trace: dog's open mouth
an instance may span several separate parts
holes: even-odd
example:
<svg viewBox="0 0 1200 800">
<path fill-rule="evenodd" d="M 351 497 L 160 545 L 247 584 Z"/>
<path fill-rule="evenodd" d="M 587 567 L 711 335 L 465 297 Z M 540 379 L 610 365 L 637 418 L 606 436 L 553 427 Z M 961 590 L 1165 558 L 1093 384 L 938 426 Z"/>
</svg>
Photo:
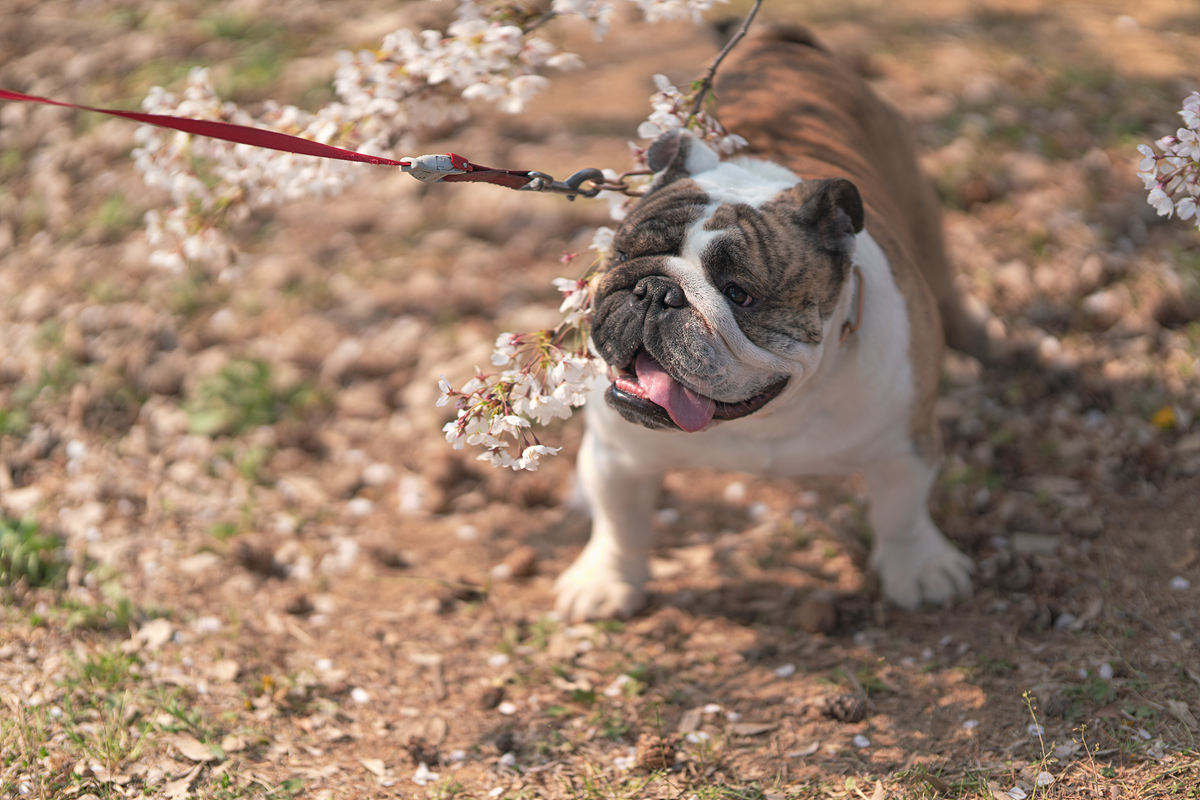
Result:
<svg viewBox="0 0 1200 800">
<path fill-rule="evenodd" d="M 737 402 L 723 402 L 704 396 L 683 385 L 669 375 L 653 356 L 643 349 L 629 365 L 619 371 L 608 391 L 610 401 L 636 410 L 658 424 L 654 427 L 677 427 L 688 432 L 700 431 L 713 420 L 733 420 L 756 412 L 781 393 L 789 380 L 785 377 L 753 396 Z"/>
</svg>

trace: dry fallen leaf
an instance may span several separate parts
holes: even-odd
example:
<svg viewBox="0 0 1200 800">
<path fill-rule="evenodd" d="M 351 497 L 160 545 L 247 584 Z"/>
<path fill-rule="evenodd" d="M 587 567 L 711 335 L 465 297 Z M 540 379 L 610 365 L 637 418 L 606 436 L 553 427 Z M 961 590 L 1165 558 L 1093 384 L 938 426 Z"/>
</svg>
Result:
<svg viewBox="0 0 1200 800">
<path fill-rule="evenodd" d="M 229 734 L 221 739 L 220 747 L 224 752 L 229 753 L 238 752 L 245 749 L 247 745 L 246 741 L 241 737 L 233 734 Z"/>
<path fill-rule="evenodd" d="M 369 758 L 360 758 L 359 760 L 363 767 L 373 774 L 379 777 L 384 777 L 386 772 L 386 767 L 383 759 Z"/>
<path fill-rule="evenodd" d="M 188 797 L 190 793 L 190 787 L 201 769 L 201 765 L 197 764 L 190 771 L 180 778 L 169 782 L 164 785 L 163 796 L 169 800 L 181 800 Z"/>
<path fill-rule="evenodd" d="M 1200 730 L 1200 725 L 1195 717 L 1191 712 L 1186 702 L 1175 700 L 1167 700 L 1166 702 L 1171 712 L 1181 721 L 1193 729 Z"/>
<path fill-rule="evenodd" d="M 757 736 L 770 731 L 774 730 L 778 727 L 778 723 L 737 723 L 732 725 L 730 729 L 733 735 L 748 737 Z"/>
<path fill-rule="evenodd" d="M 217 757 L 208 746 L 200 742 L 190 735 L 184 734 L 178 734 L 172 739 L 176 747 L 189 761 L 204 762 L 216 760 Z"/>
<path fill-rule="evenodd" d="M 820 741 L 814 741 L 807 746 L 799 750 L 793 751 L 789 751 L 786 755 L 789 757 L 795 757 L 800 758 L 810 756 L 817 752 L 820 747 Z"/>
</svg>

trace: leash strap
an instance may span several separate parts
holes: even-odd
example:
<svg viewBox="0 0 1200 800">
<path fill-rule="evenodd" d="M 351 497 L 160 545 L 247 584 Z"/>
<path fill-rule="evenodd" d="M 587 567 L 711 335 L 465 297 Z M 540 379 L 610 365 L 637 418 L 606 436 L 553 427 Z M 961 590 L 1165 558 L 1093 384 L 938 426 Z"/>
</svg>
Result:
<svg viewBox="0 0 1200 800">
<path fill-rule="evenodd" d="M 7 90 L 0 89 L 0 100 L 38 103 L 104 114 L 195 135 L 283 152 L 385 166 L 395 166 L 425 183 L 450 182 L 483 182 L 518 190 L 555 191 L 573 197 L 576 193 L 591 197 L 600 190 L 580 190 L 579 184 L 559 183 L 543 173 L 500 169 L 473 164 L 465 158 L 456 154 L 429 155 L 397 160 L 355 152 L 280 132 L 231 123 L 85 106 Z"/>
</svg>

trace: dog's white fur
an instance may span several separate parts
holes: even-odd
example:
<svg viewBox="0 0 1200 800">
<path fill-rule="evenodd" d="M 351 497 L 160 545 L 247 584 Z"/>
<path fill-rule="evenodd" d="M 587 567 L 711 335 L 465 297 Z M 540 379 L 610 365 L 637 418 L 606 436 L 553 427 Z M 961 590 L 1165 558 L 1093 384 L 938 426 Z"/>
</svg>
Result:
<svg viewBox="0 0 1200 800">
<path fill-rule="evenodd" d="M 593 515 L 593 535 L 578 559 L 557 581 L 557 611 L 570 620 L 630 615 L 643 603 L 652 533 L 651 519 L 666 470 L 713 467 L 769 476 L 864 473 L 870 501 L 869 520 L 876 538 L 870 564 L 879 572 L 886 597 L 907 608 L 969 592 L 972 563 L 946 540 L 928 515 L 926 500 L 937 468 L 915 454 L 908 428 L 914 400 L 908 313 L 885 254 L 866 229 L 857 235 L 853 262 L 862 272 L 862 285 L 847 279 L 836 311 L 825 320 L 823 341 L 815 345 L 800 343 L 783 356 L 757 347 L 741 331 L 720 291 L 708 281 L 698 257 L 707 236 L 701 219 L 692 227 L 680 256 L 669 259 L 669 274 L 682 285 L 688 301 L 719 333 L 718 344 L 728 349 L 724 360 L 737 365 L 728 386 L 748 383 L 751 375 L 765 371 L 793 376 L 783 393 L 749 417 L 712 424 L 698 433 L 652 430 L 628 422 L 602 400 L 602 386 L 586 405 L 588 427 L 578 459 L 578 478 Z M 692 177 L 713 199 L 705 218 L 723 202 L 747 203 L 758 207 L 801 179 L 781 166 L 748 158 L 722 163 L 708 147 L 692 147 L 688 164 Z M 864 291 L 862 322 L 856 333 L 839 344 L 841 324 L 854 312 L 858 291 Z"/>
</svg>

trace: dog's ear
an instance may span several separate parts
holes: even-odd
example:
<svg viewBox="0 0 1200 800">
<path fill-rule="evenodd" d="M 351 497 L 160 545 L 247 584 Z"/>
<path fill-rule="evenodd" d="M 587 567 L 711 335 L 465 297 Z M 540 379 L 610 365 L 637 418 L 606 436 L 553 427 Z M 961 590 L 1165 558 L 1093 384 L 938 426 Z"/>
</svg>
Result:
<svg viewBox="0 0 1200 800">
<path fill-rule="evenodd" d="M 661 134 L 647 150 L 647 162 L 649 167 L 655 174 L 651 190 L 657 189 L 679 179 L 713 169 L 718 165 L 720 160 L 717 152 L 684 128 L 677 128 Z"/>
<path fill-rule="evenodd" d="M 820 245 L 827 251 L 836 255 L 848 256 L 853 253 L 855 245 L 855 235 L 864 229 L 864 212 L 862 200 L 857 187 L 848 180 L 839 178 L 816 182 L 808 197 L 803 203 L 798 216 L 801 222 L 814 228 Z"/>
</svg>

